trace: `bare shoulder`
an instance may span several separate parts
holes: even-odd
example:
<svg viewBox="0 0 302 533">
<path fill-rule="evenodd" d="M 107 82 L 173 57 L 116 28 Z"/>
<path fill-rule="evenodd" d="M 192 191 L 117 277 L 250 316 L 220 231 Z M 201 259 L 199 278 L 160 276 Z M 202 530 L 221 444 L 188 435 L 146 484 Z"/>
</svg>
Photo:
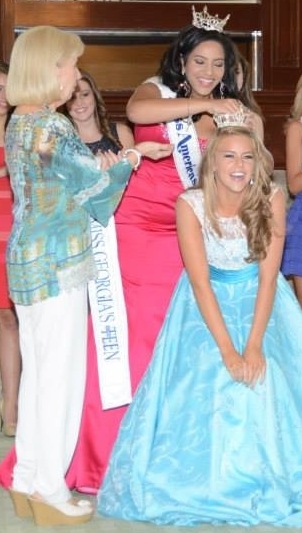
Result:
<svg viewBox="0 0 302 533">
<path fill-rule="evenodd" d="M 157 98 L 161 98 L 161 95 L 160 90 L 156 84 L 150 81 L 148 81 L 139 85 L 135 90 L 130 99 L 131 100 L 135 99 L 136 100 L 153 98 L 151 99 Z"/>
<path fill-rule="evenodd" d="M 198 209 L 193 200 L 192 202 L 192 195 L 187 195 L 186 193 L 182 193 L 178 198 L 176 202 L 176 216 L 178 235 L 181 236 L 185 236 L 186 239 L 188 239 L 188 228 L 190 228 L 190 232 L 201 227 L 201 218 L 198 214 Z"/>
<path fill-rule="evenodd" d="M 176 201 L 176 211 L 182 211 L 182 210 L 187 208 L 188 204 L 187 200 L 186 200 L 184 195 L 182 194 L 180 195 L 179 195 Z"/>
<path fill-rule="evenodd" d="M 199 189 L 188 189 L 182 193 L 178 198 L 176 204 L 176 208 L 177 212 L 184 213 L 188 213 L 193 214 L 199 218 L 200 218 L 203 211 L 203 192 Z"/>
<path fill-rule="evenodd" d="M 278 210 L 285 210 L 286 208 L 286 195 L 284 189 L 280 186 L 276 184 L 273 184 L 272 189 L 271 195 L 270 199 L 273 211 Z"/>
<path fill-rule="evenodd" d="M 117 130 L 119 134 L 121 133 L 126 134 L 133 135 L 131 127 L 127 124 L 123 122 L 117 122 L 116 125 Z"/>
<path fill-rule="evenodd" d="M 176 202 L 176 212 L 179 214 L 184 214 L 192 211 L 193 208 L 188 195 L 188 191 L 185 191 L 185 192 L 179 195 Z"/>
<path fill-rule="evenodd" d="M 116 126 L 118 137 L 121 143 L 124 148 L 129 148 L 133 146 L 135 144 L 133 132 L 131 128 L 128 124 L 122 122 L 118 122 L 117 121 Z"/>
<path fill-rule="evenodd" d="M 298 138 L 302 138 L 302 122 L 298 120 L 291 120 L 287 123 L 286 128 L 286 135 L 289 136 L 293 137 L 294 136 Z"/>
</svg>

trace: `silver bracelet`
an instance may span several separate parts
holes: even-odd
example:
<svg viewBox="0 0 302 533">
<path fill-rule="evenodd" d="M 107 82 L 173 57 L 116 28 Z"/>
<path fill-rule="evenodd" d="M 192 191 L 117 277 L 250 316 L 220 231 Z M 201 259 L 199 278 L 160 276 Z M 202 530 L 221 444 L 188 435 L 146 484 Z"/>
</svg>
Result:
<svg viewBox="0 0 302 533">
<path fill-rule="evenodd" d="M 137 158 L 137 162 L 136 163 L 133 167 L 133 168 L 135 171 L 138 170 L 139 167 L 141 163 L 142 155 L 139 151 L 134 148 L 129 148 L 124 151 L 124 157 L 128 156 L 126 155 L 130 153 L 131 153 L 135 154 Z"/>
</svg>

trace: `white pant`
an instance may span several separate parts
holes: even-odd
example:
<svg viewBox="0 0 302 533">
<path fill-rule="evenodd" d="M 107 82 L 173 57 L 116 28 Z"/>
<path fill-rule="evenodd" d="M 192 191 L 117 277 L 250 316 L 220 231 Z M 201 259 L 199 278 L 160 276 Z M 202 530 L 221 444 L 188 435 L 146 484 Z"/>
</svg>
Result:
<svg viewBox="0 0 302 533">
<path fill-rule="evenodd" d="M 19 396 L 19 405 L 16 444 L 17 462 L 14 469 L 13 489 L 30 494 L 38 492 L 50 503 L 64 502 L 71 497 L 64 478 L 76 446 L 80 425 L 83 403 L 86 374 L 87 326 L 87 288 L 83 287 L 59 295 L 29 306 L 16 306 L 19 321 L 20 335 L 20 344 L 23 364 Z"/>
</svg>

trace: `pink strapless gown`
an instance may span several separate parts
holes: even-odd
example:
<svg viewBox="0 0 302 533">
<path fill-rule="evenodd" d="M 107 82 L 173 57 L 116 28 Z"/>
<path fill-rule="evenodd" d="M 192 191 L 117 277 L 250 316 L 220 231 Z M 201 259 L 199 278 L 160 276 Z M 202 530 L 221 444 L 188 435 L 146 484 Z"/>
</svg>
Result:
<svg viewBox="0 0 302 533">
<path fill-rule="evenodd" d="M 115 217 L 120 265 L 128 319 L 129 351 L 129 358 L 132 388 L 134 393 L 149 363 L 155 342 L 164 318 L 173 291 L 183 267 L 179 251 L 176 232 L 175 207 L 176 198 L 184 189 L 175 168 L 172 156 L 161 161 L 155 162 L 145 159 L 138 171 L 134 172 Z M 82 424 L 77 448 L 67 476 L 68 485 L 87 492 L 88 487 L 94 492 L 100 487 L 117 434 L 121 420 L 127 407 L 124 407 L 103 411 L 99 392 L 96 362 L 96 351 L 93 336 L 91 320 L 89 326 L 88 357 L 88 376 Z M 165 126 L 137 126 L 135 134 L 136 142 L 152 139 L 161 142 L 168 142 Z"/>
<path fill-rule="evenodd" d="M 9 234 L 11 230 L 13 219 L 12 211 L 13 207 L 13 194 L 10 185 L 10 181 L 8 176 L 0 177 L 0 308 L 9 308 L 13 307 L 13 303 L 9 298 L 9 293 L 6 266 L 6 250 Z M 0 168 L 5 166 L 4 147 L 0 147 Z"/>
<path fill-rule="evenodd" d="M 175 203 L 178 196 L 184 189 L 175 167 L 173 155 L 158 162 L 144 159 L 138 171 L 134 172 L 115 216 L 120 264 L 128 319 L 129 341 L 129 355 L 132 389 L 134 393 L 150 361 L 156 339 L 164 319 L 170 299 L 183 267 L 178 245 L 176 230 Z M 67 475 L 67 481 L 69 486 L 83 492 L 96 493 L 100 487 L 118 431 L 121 420 L 128 407 L 124 407 L 103 411 L 99 391 L 95 346 L 91 320 L 89 320 L 88 345 L 88 369 L 84 409 L 78 444 Z M 164 125 L 136 126 L 135 137 L 137 142 L 152 140 L 160 142 L 169 142 Z M 12 452 L 0 466 L 0 482 L 10 485 L 10 472 L 14 457 Z"/>
</svg>

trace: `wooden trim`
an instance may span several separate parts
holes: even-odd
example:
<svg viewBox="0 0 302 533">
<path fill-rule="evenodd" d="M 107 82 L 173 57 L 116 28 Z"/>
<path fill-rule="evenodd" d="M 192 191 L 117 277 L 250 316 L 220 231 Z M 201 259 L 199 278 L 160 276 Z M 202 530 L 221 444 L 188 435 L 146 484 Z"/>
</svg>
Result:
<svg viewBox="0 0 302 533">
<path fill-rule="evenodd" d="M 209 11 L 217 13 L 222 17 L 232 13 L 226 29 L 231 32 L 249 32 L 260 30 L 263 36 L 263 62 L 264 66 L 263 91 L 254 93 L 266 119 L 265 126 L 265 141 L 275 157 L 276 169 L 283 169 L 285 164 L 283 128 L 293 102 L 295 87 L 301 70 L 302 42 L 300 38 L 301 0 L 264 0 L 256 4 L 229 4 L 225 1 L 209 5 Z M 129 1 L 119 2 L 94 1 L 0 0 L 0 51 L 2 58 L 8 60 L 15 36 L 14 29 L 43 24 L 54 24 L 58 27 L 76 29 L 80 28 L 99 29 L 175 31 L 191 21 L 191 7 L 195 3 L 187 0 L 173 4 L 168 0 L 164 2 L 133 2 Z M 125 107 L 132 91 L 103 91 L 104 99 L 110 114 L 115 120 L 125 120 Z"/>
<path fill-rule="evenodd" d="M 0 55 L 5 61 L 9 60 L 11 49 L 13 45 L 14 39 L 14 32 L 15 8 L 15 4 L 14 0 L 0 0 Z"/>
<path fill-rule="evenodd" d="M 265 143 L 267 147 L 271 152 L 274 158 L 276 170 L 285 168 L 285 142 L 284 127 L 290 115 L 290 110 L 292 106 L 294 98 L 294 91 L 277 91 L 273 92 L 267 91 L 262 91 L 264 92 L 254 94 L 262 110 L 265 120 Z"/>
<path fill-rule="evenodd" d="M 34 20 L 36 24 L 55 24 L 61 27 L 118 28 L 135 28 L 170 29 L 178 30 L 185 25 L 191 23 L 191 6 L 194 2 L 184 2 L 171 5 L 170 1 L 160 2 L 123 2 L 63 1 L 19 1 L 15 2 L 15 26 L 31 26 Z M 222 18 L 231 12 L 232 14 L 227 26 L 227 30 L 232 31 L 238 30 L 238 22 L 242 31 L 252 31 L 260 29 L 261 9 L 261 4 L 247 4 L 241 5 L 237 4 L 227 5 L 223 3 L 217 3 L 212 7 Z M 173 16 L 170 15 L 173 9 Z"/>
</svg>

